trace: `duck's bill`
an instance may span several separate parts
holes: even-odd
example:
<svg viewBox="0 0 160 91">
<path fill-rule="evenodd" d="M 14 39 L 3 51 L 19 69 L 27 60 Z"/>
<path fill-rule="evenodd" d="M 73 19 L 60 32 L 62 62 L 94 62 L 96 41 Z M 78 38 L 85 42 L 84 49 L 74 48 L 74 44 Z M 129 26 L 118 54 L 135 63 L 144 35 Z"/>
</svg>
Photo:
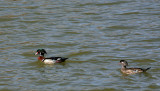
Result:
<svg viewBox="0 0 160 91">
<path fill-rule="evenodd" d="M 38 55 L 38 52 L 36 52 L 35 55 Z"/>
</svg>

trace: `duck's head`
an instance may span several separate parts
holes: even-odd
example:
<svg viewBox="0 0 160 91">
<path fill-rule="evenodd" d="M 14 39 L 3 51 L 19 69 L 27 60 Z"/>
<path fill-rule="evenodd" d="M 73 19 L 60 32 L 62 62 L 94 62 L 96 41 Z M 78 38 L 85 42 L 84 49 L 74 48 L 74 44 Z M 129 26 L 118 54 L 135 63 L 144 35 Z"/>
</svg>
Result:
<svg viewBox="0 0 160 91">
<path fill-rule="evenodd" d="M 44 50 L 46 49 L 38 49 L 36 53 L 34 54 L 36 55 L 45 56 L 43 55 L 48 53 Z"/>
<path fill-rule="evenodd" d="M 120 60 L 120 64 L 123 66 L 128 66 L 128 62 L 124 60 Z"/>
</svg>

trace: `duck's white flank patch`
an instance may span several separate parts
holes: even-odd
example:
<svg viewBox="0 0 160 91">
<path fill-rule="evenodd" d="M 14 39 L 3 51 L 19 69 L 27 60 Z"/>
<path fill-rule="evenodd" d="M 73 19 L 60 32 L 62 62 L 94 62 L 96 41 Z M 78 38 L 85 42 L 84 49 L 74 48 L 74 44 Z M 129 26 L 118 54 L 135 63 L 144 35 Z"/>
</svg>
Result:
<svg viewBox="0 0 160 91">
<path fill-rule="evenodd" d="M 52 64 L 56 63 L 56 61 L 51 59 L 44 59 L 44 63 L 47 64 Z"/>
</svg>

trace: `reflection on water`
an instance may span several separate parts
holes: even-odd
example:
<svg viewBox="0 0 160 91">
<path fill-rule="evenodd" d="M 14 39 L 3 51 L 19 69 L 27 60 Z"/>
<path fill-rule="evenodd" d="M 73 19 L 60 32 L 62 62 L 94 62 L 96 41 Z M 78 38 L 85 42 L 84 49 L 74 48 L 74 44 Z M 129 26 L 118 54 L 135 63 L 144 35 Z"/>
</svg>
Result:
<svg viewBox="0 0 160 91">
<path fill-rule="evenodd" d="M 1 59 L 0 64 L 0 90 L 4 91 L 13 90 L 17 91 L 19 90 L 26 91 L 30 90 L 41 91 L 47 91 L 56 90 L 60 91 L 64 90 L 86 90 L 117 91 L 128 90 L 133 91 L 138 90 L 152 90 L 156 91 L 160 88 L 159 77 L 159 55 L 160 45 L 159 39 L 160 35 L 159 28 L 160 21 L 159 20 L 159 8 L 160 8 L 158 0 L 137 0 L 133 1 L 129 0 L 125 1 L 119 0 L 114 1 L 110 0 L 88 0 L 84 1 L 70 0 L 59 1 L 47 0 L 39 1 L 41 0 L 2 0 L 0 4 L 0 54 Z M 40 48 L 44 48 L 48 51 L 47 57 L 54 56 L 59 56 L 70 57 L 64 64 L 46 65 L 37 61 L 37 57 L 33 53 Z M 130 67 L 153 67 L 146 73 L 125 76 L 120 71 L 121 66 L 117 65 L 121 59 L 126 59 L 133 65 Z"/>
</svg>

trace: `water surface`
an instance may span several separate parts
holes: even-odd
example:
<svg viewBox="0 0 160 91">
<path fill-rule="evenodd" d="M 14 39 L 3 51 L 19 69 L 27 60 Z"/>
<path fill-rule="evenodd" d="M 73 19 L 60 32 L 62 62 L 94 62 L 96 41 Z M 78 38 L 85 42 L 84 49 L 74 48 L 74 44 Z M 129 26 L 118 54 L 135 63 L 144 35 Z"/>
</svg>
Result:
<svg viewBox="0 0 160 91">
<path fill-rule="evenodd" d="M 158 91 L 160 88 L 160 74 L 159 70 L 160 62 L 160 25 L 160 2 L 157 0 L 94 0 L 85 0 L 81 1 L 73 0 L 1 0 L 0 7 L 0 58 L 1 56 L 0 65 L 0 90 L 3 91 L 66 91 L 76 91 L 89 90 L 98 91 L 96 90 L 105 91 Z M 40 48 L 44 48 L 48 53 L 47 57 L 52 56 L 61 56 L 70 58 L 65 63 L 52 65 L 45 65 L 37 61 L 37 57 L 33 53 Z M 138 74 L 127 76 L 122 74 L 119 69 L 122 66 L 118 65 L 120 59 L 126 59 L 129 63 L 130 67 L 143 67 L 141 68 L 153 67 L 146 73 Z"/>
</svg>

